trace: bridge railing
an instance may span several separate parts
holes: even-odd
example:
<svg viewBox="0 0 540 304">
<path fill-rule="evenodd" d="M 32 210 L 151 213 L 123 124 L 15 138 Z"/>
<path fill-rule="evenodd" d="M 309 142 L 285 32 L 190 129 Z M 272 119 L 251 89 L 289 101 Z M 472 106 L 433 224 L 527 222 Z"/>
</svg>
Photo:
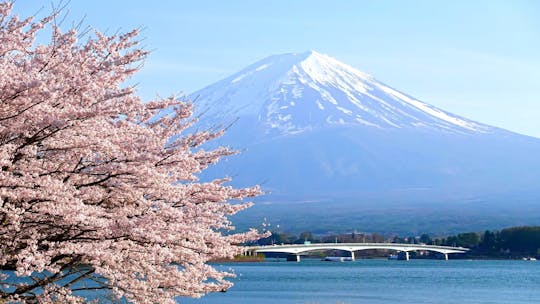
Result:
<svg viewBox="0 0 540 304">
<path fill-rule="evenodd" d="M 320 247 L 322 246 L 327 247 L 345 247 L 349 246 L 374 247 L 395 247 L 397 246 L 405 248 L 414 248 L 417 250 L 421 250 L 422 248 L 431 249 L 452 250 L 469 251 L 469 248 L 452 246 L 446 246 L 434 245 L 420 244 L 398 243 L 311 243 L 309 244 L 278 244 L 268 245 L 246 246 L 246 248 L 255 249 L 278 248 L 303 247 L 301 248 Z"/>
<path fill-rule="evenodd" d="M 349 251 L 351 255 L 350 259 L 354 261 L 355 257 L 354 251 L 358 251 L 372 249 L 381 249 L 394 250 L 404 254 L 404 259 L 408 261 L 409 259 L 409 251 L 433 251 L 438 252 L 444 255 L 444 259 L 448 261 L 448 254 L 463 253 L 468 252 L 469 248 L 419 244 L 382 243 L 311 243 L 309 244 L 293 244 L 271 245 L 255 246 L 245 247 L 247 256 L 256 253 L 264 253 L 273 252 L 286 253 L 293 257 L 296 262 L 300 262 L 300 255 L 312 250 L 340 250 Z"/>
</svg>

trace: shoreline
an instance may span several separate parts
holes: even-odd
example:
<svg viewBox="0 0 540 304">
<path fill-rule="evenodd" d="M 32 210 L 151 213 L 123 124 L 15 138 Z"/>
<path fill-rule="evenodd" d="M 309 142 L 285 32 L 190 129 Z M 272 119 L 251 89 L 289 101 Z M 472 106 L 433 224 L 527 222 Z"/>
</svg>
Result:
<svg viewBox="0 0 540 304">
<path fill-rule="evenodd" d="M 262 254 L 260 254 L 256 256 L 248 256 L 238 255 L 231 259 L 224 258 L 218 259 L 214 259 L 208 262 L 213 263 L 232 263 L 253 262 L 264 262 L 266 257 Z"/>
<path fill-rule="evenodd" d="M 276 261 L 281 259 L 272 258 L 272 257 L 267 258 L 260 256 L 243 256 L 241 257 L 237 256 L 232 259 L 217 259 L 209 261 L 211 263 L 227 263 L 262 262 L 271 262 Z M 511 258 L 491 257 L 462 257 L 458 258 L 454 258 L 449 260 L 458 260 L 481 261 L 520 261 L 535 262 L 536 260 L 525 259 L 522 257 Z M 354 261 L 369 260 L 389 260 L 385 257 L 368 257 L 364 258 L 358 258 Z M 302 259 L 311 260 L 318 260 L 323 261 L 323 259 L 316 257 L 305 257 Z M 409 260 L 439 260 L 441 259 L 419 258 L 412 258 Z"/>
</svg>

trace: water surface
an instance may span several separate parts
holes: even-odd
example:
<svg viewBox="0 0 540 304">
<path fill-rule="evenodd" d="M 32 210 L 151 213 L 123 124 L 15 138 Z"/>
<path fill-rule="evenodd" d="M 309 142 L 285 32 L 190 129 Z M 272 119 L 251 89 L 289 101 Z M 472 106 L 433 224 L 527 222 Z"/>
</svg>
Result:
<svg viewBox="0 0 540 304">
<path fill-rule="evenodd" d="M 360 260 L 353 262 L 324 262 L 316 260 L 304 260 L 300 263 L 280 261 L 271 261 L 255 263 L 220 264 L 216 267 L 226 269 L 233 268 L 238 277 L 234 279 L 235 286 L 225 293 L 210 294 L 200 299 L 179 299 L 178 303 L 197 304 L 237 303 L 278 304 L 320 304 L 371 303 L 375 304 L 392 303 L 408 303 L 412 304 L 425 303 L 484 303 L 488 304 L 540 303 L 540 261 L 518 261 L 422 260 L 400 261 L 376 260 Z"/>
</svg>

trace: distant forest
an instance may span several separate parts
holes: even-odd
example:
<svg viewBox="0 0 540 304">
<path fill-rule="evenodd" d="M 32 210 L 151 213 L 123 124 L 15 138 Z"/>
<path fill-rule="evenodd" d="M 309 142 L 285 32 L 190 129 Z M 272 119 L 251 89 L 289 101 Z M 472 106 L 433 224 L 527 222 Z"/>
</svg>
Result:
<svg viewBox="0 0 540 304">
<path fill-rule="evenodd" d="M 261 245 L 302 243 L 306 242 L 317 243 L 384 243 L 399 243 L 422 244 L 464 247 L 472 249 L 467 253 L 458 256 L 465 258 L 478 257 L 501 258 L 509 258 L 536 257 L 540 256 L 540 226 L 522 226 L 503 229 L 499 231 L 491 231 L 487 230 L 482 233 L 475 232 L 461 233 L 456 235 L 445 237 L 433 237 L 426 233 L 419 236 L 409 236 L 405 237 L 397 236 L 386 236 L 375 233 L 371 234 L 354 232 L 343 234 L 315 235 L 308 231 L 295 235 L 279 232 L 273 232 L 271 236 L 257 241 L 257 244 Z"/>
</svg>

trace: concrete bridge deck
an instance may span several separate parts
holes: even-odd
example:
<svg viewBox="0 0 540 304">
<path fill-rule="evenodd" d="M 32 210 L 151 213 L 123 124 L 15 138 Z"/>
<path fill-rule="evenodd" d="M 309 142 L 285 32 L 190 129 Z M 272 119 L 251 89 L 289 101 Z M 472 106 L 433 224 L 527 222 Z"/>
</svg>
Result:
<svg viewBox="0 0 540 304">
<path fill-rule="evenodd" d="M 380 249 L 393 250 L 399 252 L 404 252 L 406 260 L 409 260 L 409 251 L 433 251 L 443 254 L 445 259 L 448 260 L 448 254 L 457 253 L 464 253 L 468 251 L 468 248 L 461 247 L 439 246 L 434 245 L 414 244 L 384 243 L 315 243 L 313 244 L 285 244 L 277 245 L 255 246 L 249 246 L 245 247 L 245 254 L 250 255 L 254 255 L 258 253 L 287 253 L 296 256 L 296 261 L 300 261 L 300 255 L 309 251 L 328 250 L 341 250 L 350 252 L 352 260 L 355 260 L 354 252 L 356 251 L 372 249 Z"/>
</svg>

